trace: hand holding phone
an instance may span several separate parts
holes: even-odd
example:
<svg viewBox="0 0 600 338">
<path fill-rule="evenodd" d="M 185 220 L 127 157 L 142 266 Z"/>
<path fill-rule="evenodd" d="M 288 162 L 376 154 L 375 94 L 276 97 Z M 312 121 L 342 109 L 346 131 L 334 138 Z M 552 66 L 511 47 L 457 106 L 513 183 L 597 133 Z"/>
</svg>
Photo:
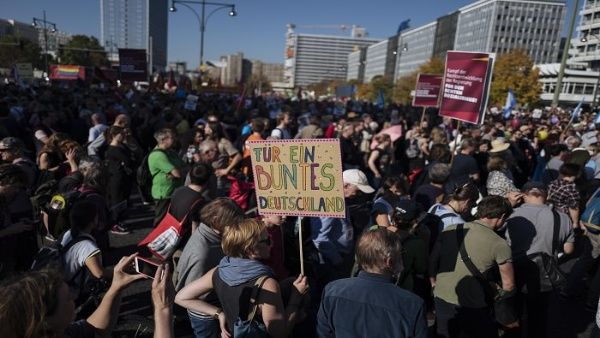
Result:
<svg viewBox="0 0 600 338">
<path fill-rule="evenodd" d="M 159 266 L 159 264 L 147 259 L 145 259 L 141 257 L 136 256 L 134 260 L 134 268 L 137 273 L 142 274 L 152 279 L 154 279 L 155 276 Z"/>
</svg>

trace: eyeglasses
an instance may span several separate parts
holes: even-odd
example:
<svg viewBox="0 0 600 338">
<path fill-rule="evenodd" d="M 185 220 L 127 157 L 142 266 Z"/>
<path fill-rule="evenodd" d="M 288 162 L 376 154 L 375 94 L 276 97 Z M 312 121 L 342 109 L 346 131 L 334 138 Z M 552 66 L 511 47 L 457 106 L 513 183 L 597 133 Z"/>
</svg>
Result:
<svg viewBox="0 0 600 338">
<path fill-rule="evenodd" d="M 272 245 L 271 244 L 271 240 L 270 237 L 268 237 L 266 238 L 261 240 L 257 243 L 262 243 L 268 246 Z"/>
</svg>

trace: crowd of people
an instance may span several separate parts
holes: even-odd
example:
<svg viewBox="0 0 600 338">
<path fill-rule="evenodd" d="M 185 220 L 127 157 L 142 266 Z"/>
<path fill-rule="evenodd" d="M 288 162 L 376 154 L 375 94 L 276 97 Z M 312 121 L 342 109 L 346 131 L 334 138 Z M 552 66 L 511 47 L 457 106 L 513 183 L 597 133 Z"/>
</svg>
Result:
<svg viewBox="0 0 600 338">
<path fill-rule="evenodd" d="M 271 94 L 254 97 L 214 93 L 199 93 L 197 103 L 186 102 L 186 92 L 138 91 L 128 87 L 112 88 L 63 83 L 44 86 L 0 84 L 0 337 L 78 337 L 109 336 L 118 321 L 122 292 L 133 283 L 150 277 L 155 337 L 174 337 L 173 318 L 199 337 L 552 337 L 553 316 L 570 303 L 596 314 L 600 290 L 600 188 L 600 125 L 592 112 L 573 117 L 560 109 L 531 112 L 514 112 L 509 118 L 489 113 L 480 125 L 461 124 L 430 109 L 421 113 L 411 107 L 392 105 L 381 111 L 370 103 L 352 100 L 314 101 Z M 346 218 L 257 215 L 249 140 L 339 138 Z M 115 249 L 110 236 L 130 236 L 131 232 L 161 229 L 168 222 L 181 224 L 181 238 L 167 254 L 151 245 L 143 245 L 110 268 L 105 257 Z M 138 229 L 126 225 L 136 196 L 155 213 L 153 221 Z M 139 256 L 159 266 L 150 276 L 135 268 Z"/>
</svg>

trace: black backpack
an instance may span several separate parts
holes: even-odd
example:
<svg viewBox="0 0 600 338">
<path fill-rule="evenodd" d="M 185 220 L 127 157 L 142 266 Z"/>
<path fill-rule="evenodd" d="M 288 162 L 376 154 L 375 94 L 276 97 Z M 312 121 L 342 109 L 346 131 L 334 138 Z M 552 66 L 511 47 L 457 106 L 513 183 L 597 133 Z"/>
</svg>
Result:
<svg viewBox="0 0 600 338">
<path fill-rule="evenodd" d="M 70 228 L 69 214 L 72 207 L 75 203 L 84 199 L 89 196 L 97 193 L 90 191 L 82 192 L 78 190 L 73 190 L 67 192 L 57 193 L 52 196 L 45 210 L 44 210 L 48 215 L 46 227 L 47 225 L 48 234 L 55 238 L 59 238 L 61 234 L 62 234 Z"/>
<path fill-rule="evenodd" d="M 159 151 L 166 154 L 163 150 L 159 149 L 154 149 L 145 156 L 137 169 L 136 174 L 136 179 L 142 200 L 144 204 L 148 203 L 148 204 L 152 203 L 152 198 L 151 191 L 153 176 L 150 171 L 148 162 L 150 154 L 155 151 Z"/>
<path fill-rule="evenodd" d="M 62 272 L 64 277 L 65 268 L 63 260 L 64 255 L 66 254 L 71 247 L 80 242 L 87 240 L 94 241 L 89 235 L 79 235 L 64 246 L 62 246 L 59 241 L 55 246 L 41 248 L 35 256 L 30 270 L 40 270 L 46 268 L 52 268 Z M 83 266 L 68 280 L 64 280 L 68 285 L 78 287 L 74 282 L 83 270 L 84 266 Z"/>
<path fill-rule="evenodd" d="M 419 223 L 419 226 L 422 226 L 429 230 L 430 234 L 429 243 L 428 243 L 430 253 L 433 248 L 441 231 L 444 227 L 443 219 L 449 217 L 458 216 L 454 213 L 450 212 L 446 213 L 441 216 L 436 215 L 433 213 L 427 212 L 424 216 Z"/>
</svg>

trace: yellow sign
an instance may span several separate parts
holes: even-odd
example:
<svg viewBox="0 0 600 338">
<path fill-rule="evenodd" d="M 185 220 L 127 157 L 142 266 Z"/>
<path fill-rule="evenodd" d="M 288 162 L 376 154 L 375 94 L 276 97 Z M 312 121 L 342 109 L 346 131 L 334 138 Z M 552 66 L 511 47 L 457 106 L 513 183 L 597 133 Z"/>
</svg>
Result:
<svg viewBox="0 0 600 338">
<path fill-rule="evenodd" d="M 340 143 L 338 139 L 301 139 L 297 140 L 281 140 L 249 141 L 259 215 L 285 215 L 319 217 L 333 217 L 342 218 L 346 217 L 343 187 Z"/>
</svg>

